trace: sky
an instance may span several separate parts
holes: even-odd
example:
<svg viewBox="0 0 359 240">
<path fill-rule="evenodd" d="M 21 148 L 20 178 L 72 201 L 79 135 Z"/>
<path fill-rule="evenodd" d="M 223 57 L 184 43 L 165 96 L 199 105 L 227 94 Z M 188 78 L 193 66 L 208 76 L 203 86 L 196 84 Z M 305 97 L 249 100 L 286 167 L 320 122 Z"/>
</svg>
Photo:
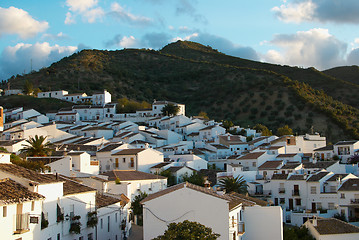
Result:
<svg viewBox="0 0 359 240">
<path fill-rule="evenodd" d="M 16 74 L 23 74 L 48 66 L 64 57 L 85 49 L 114 50 L 128 48 L 148 48 L 157 50 L 172 42 L 179 40 L 188 40 L 211 46 L 226 54 L 253 60 L 302 67 L 314 67 L 320 70 L 346 65 L 359 65 L 359 0 L 243 0 L 101 0 L 36 0 L 32 1 L 18 0 L 0 0 L 0 80 L 5 80 Z"/>
</svg>

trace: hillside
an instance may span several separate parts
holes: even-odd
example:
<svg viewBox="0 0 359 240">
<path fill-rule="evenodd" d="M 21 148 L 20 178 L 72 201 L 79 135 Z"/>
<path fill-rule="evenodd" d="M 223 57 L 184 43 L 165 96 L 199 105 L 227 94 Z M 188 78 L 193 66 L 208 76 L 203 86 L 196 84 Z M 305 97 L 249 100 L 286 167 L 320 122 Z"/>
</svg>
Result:
<svg viewBox="0 0 359 240">
<path fill-rule="evenodd" d="M 210 117 L 219 120 L 230 120 L 243 126 L 252 125 L 262 123 L 275 130 L 286 123 L 293 128 L 295 133 L 301 134 L 307 132 L 313 125 L 315 131 L 323 133 L 332 141 L 348 138 L 359 138 L 359 113 L 357 107 L 359 99 L 350 96 L 356 93 L 358 85 L 328 76 L 312 68 L 304 69 L 256 62 L 228 56 L 210 48 L 196 43 L 188 42 L 177 42 L 164 47 L 161 51 L 130 49 L 114 51 L 84 50 L 31 74 L 10 79 L 12 88 L 22 87 L 27 79 L 44 91 L 48 90 L 65 89 L 71 92 L 85 92 L 89 94 L 105 88 L 113 94 L 113 99 L 122 97 L 151 102 L 155 99 L 165 99 L 185 103 L 188 115 L 195 115 L 202 111 L 207 112 Z M 344 104 L 349 102 L 352 106 Z"/>
<path fill-rule="evenodd" d="M 354 83 L 355 84 L 359 84 L 359 67 L 354 65 L 355 66 L 345 66 L 333 68 L 323 71 L 324 74 L 340 79 L 350 82 Z"/>
</svg>

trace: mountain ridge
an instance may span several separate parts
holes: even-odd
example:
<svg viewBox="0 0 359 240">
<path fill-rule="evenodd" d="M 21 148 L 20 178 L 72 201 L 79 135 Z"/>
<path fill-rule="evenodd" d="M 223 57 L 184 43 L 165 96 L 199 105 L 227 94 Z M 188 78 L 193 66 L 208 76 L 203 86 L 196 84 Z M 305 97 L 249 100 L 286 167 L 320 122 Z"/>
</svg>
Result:
<svg viewBox="0 0 359 240">
<path fill-rule="evenodd" d="M 89 93 L 105 88 L 111 92 L 115 98 L 126 97 L 141 101 L 145 100 L 150 102 L 154 99 L 163 99 L 181 102 L 186 104 L 190 114 L 194 115 L 201 111 L 206 111 L 209 115 L 217 120 L 228 120 L 245 125 L 253 125 L 257 123 L 262 123 L 273 129 L 285 124 L 291 125 L 298 134 L 306 132 L 313 126 L 315 130 L 327 135 L 334 140 L 345 137 L 358 138 L 358 100 L 350 98 L 359 86 L 355 84 L 329 76 L 313 68 L 304 69 L 257 62 L 225 55 L 210 47 L 196 43 L 179 41 L 168 45 L 158 51 L 142 49 L 128 49 L 112 51 L 90 50 L 84 50 L 63 59 L 47 68 L 42 69 L 34 73 L 10 79 L 12 86 L 23 86 L 25 80 L 30 80 L 35 86 L 45 90 L 65 89 L 73 92 L 78 91 Z M 350 91 L 348 96 L 339 94 L 344 91 Z M 327 82 L 328 86 L 320 87 L 322 82 Z"/>
</svg>

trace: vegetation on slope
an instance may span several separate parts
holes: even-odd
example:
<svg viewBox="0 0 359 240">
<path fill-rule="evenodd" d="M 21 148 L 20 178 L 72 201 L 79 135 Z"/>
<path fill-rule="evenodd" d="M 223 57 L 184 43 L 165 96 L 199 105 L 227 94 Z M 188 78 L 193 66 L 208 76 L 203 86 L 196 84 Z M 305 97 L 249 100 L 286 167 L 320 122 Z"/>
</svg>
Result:
<svg viewBox="0 0 359 240">
<path fill-rule="evenodd" d="M 188 115 L 196 115 L 203 111 L 216 120 L 230 120 L 245 127 L 261 123 L 273 130 L 288 124 L 293 130 L 294 134 L 302 134 L 310 131 L 313 125 L 315 131 L 325 134 L 332 141 L 345 138 L 358 138 L 358 115 L 357 108 L 349 106 L 338 100 L 341 97 L 349 103 L 348 96 L 341 94 L 342 90 L 351 93 L 357 90 L 355 84 L 330 77 L 314 69 L 305 69 L 261 63 L 228 56 L 218 52 L 209 47 L 189 42 L 179 42 L 169 45 L 160 51 L 131 49 L 116 51 L 85 50 L 75 54 L 37 72 L 23 76 L 18 76 L 11 79 L 11 86 L 22 87 L 27 80 L 31 81 L 34 85 L 42 90 L 57 89 L 65 89 L 71 92 L 85 92 L 89 94 L 106 89 L 113 94 L 113 99 L 124 98 L 135 100 L 139 103 L 151 102 L 155 99 L 177 101 L 185 104 Z M 352 97 L 352 106 L 359 100 Z"/>
<path fill-rule="evenodd" d="M 355 65 L 353 66 L 347 66 L 337 67 L 323 71 L 324 74 L 334 77 L 338 79 L 341 79 L 346 81 L 351 82 L 355 84 L 359 84 L 359 67 Z"/>
</svg>

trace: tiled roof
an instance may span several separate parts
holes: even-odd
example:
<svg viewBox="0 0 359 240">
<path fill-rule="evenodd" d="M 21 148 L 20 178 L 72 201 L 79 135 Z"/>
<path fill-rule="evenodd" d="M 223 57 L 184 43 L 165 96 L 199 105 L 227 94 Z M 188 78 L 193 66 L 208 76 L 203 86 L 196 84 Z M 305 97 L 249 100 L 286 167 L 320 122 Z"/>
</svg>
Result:
<svg viewBox="0 0 359 240">
<path fill-rule="evenodd" d="M 318 173 L 314 175 L 313 175 L 307 179 L 307 182 L 317 182 L 323 178 L 330 173 L 328 172 L 320 172 Z"/>
<path fill-rule="evenodd" d="M 150 168 L 161 168 L 171 163 L 169 162 L 162 162 L 164 163 L 160 163 L 153 166 Z"/>
<path fill-rule="evenodd" d="M 327 145 L 327 146 L 315 149 L 313 150 L 316 151 L 330 151 L 334 149 L 333 145 Z"/>
<path fill-rule="evenodd" d="M 113 181 L 117 179 L 117 178 L 121 180 L 119 181 L 131 181 L 140 180 L 159 179 L 166 179 L 166 177 L 161 176 L 143 172 L 139 171 L 131 170 L 113 170 L 101 174 L 101 175 L 108 176 L 108 180 L 111 181 Z"/>
<path fill-rule="evenodd" d="M 146 202 L 162 196 L 180 189 L 187 188 L 207 194 L 215 197 L 220 198 L 227 201 L 231 201 L 230 200 L 229 198 L 222 195 L 217 194 L 213 189 L 210 189 L 199 186 L 186 182 L 173 186 L 158 192 L 151 194 L 143 200 L 141 202 L 142 204 Z"/>
<path fill-rule="evenodd" d="M 325 181 L 337 181 L 339 177 L 340 178 L 343 179 L 344 178 L 349 175 L 345 173 L 346 174 L 335 174 Z"/>
<path fill-rule="evenodd" d="M 217 149 L 229 149 L 227 146 L 219 144 L 211 144 L 211 146 L 215 147 Z"/>
<path fill-rule="evenodd" d="M 119 144 L 110 144 L 104 147 L 97 151 L 100 152 L 108 152 L 113 150 L 122 145 L 124 144 L 121 143 Z"/>
<path fill-rule="evenodd" d="M 336 163 L 338 162 L 336 161 L 319 161 L 315 163 L 310 162 L 306 163 L 303 163 L 304 168 L 314 168 L 325 169 L 331 166 Z"/>
<path fill-rule="evenodd" d="M 98 147 L 94 145 L 90 145 L 74 144 L 65 144 L 60 147 L 60 150 L 63 150 L 65 147 L 68 151 L 73 150 L 78 151 L 95 152 L 98 150 Z"/>
<path fill-rule="evenodd" d="M 340 141 L 335 144 L 336 145 L 351 145 L 356 143 L 357 142 L 359 141 L 357 140 L 353 140 L 351 141 Z"/>
<path fill-rule="evenodd" d="M 185 166 L 173 166 L 166 169 L 167 170 L 171 172 L 171 173 L 175 173 L 176 172 L 183 168 Z"/>
<path fill-rule="evenodd" d="M 230 206 L 231 205 L 234 206 L 229 208 L 231 209 L 241 203 L 245 206 L 252 206 L 256 205 L 263 206 L 267 206 L 268 204 L 267 202 L 259 199 L 241 194 L 235 192 L 231 192 L 231 193 L 225 195 L 231 198 L 233 202 L 230 202 Z"/>
<path fill-rule="evenodd" d="M 247 143 L 251 145 L 266 139 L 269 137 L 260 137 L 258 138 L 257 138 Z"/>
<path fill-rule="evenodd" d="M 31 181 L 37 182 L 41 184 L 52 183 L 60 182 L 61 181 L 55 178 L 54 178 L 52 174 L 42 174 L 26 168 L 13 164 L 0 163 L 0 171 L 9 173 L 18 177 L 27 179 Z"/>
<path fill-rule="evenodd" d="M 295 180 L 296 181 L 301 180 L 305 180 L 305 178 L 306 176 L 302 174 L 293 174 L 289 176 L 288 180 Z"/>
<path fill-rule="evenodd" d="M 297 155 L 296 153 L 294 154 L 280 154 L 276 157 L 279 158 L 291 158 Z"/>
<path fill-rule="evenodd" d="M 281 166 L 282 162 L 283 161 L 266 161 L 266 162 L 262 164 L 262 165 L 257 168 L 260 170 L 265 170 L 265 169 L 269 170 L 273 169 L 277 169 Z"/>
<path fill-rule="evenodd" d="M 335 218 L 318 218 L 317 221 L 317 226 L 314 226 L 314 227 L 320 235 L 330 235 L 355 233 L 359 233 L 359 227 L 356 226 L 340 220 Z M 313 219 L 310 220 L 312 224 L 313 223 Z"/>
<path fill-rule="evenodd" d="M 4 141 L 0 141 L 0 146 L 11 146 L 19 142 L 24 141 L 24 139 L 21 139 L 17 140 Z"/>
<path fill-rule="evenodd" d="M 10 179 L 6 178 L 0 180 L 0 203 L 1 205 L 8 204 L 21 203 L 29 201 L 44 199 L 46 198 L 38 193 L 32 192 L 20 184 Z"/>
<path fill-rule="evenodd" d="M 349 179 L 344 182 L 340 187 L 338 190 L 339 191 L 359 191 L 359 178 L 355 178 L 353 179 Z"/>
<path fill-rule="evenodd" d="M 136 148 L 134 149 L 124 149 L 120 151 L 113 154 L 111 155 L 135 155 L 142 151 L 147 150 L 143 148 Z"/>
<path fill-rule="evenodd" d="M 288 176 L 288 174 L 273 174 L 272 178 L 270 179 L 273 180 L 286 180 Z"/>
<path fill-rule="evenodd" d="M 87 128 L 81 131 L 90 131 L 103 130 L 112 131 L 114 130 L 109 128 L 98 126 L 97 127 L 93 127 Z"/>
<path fill-rule="evenodd" d="M 123 194 L 121 194 L 121 199 L 116 198 L 111 196 L 106 195 L 97 193 L 96 196 L 96 208 L 100 208 L 108 206 L 120 202 L 121 206 L 123 206 L 127 204 L 130 200 Z"/>
<path fill-rule="evenodd" d="M 97 190 L 87 186 L 86 186 L 78 182 L 73 180 L 66 177 L 61 176 L 58 178 L 62 181 L 64 181 L 63 188 L 63 194 L 66 195 L 79 194 L 77 193 L 92 192 Z M 55 178 L 57 177 L 55 175 L 51 175 Z"/>
<path fill-rule="evenodd" d="M 265 153 L 266 152 L 252 152 L 254 153 L 249 153 L 239 158 L 238 160 L 246 160 L 253 159 L 257 159 Z"/>
<path fill-rule="evenodd" d="M 281 169 L 294 169 L 300 165 L 302 163 L 288 163 L 283 166 L 282 167 Z"/>
</svg>

